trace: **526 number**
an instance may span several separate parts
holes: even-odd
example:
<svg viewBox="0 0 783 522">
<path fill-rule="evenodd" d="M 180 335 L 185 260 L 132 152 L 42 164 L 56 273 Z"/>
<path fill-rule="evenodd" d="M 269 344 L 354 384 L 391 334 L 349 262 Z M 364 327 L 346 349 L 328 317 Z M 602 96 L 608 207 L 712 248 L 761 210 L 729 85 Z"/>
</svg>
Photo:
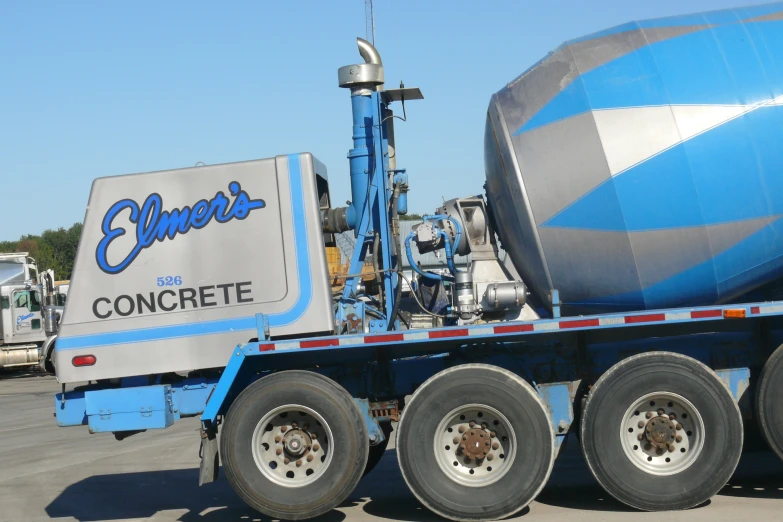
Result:
<svg viewBox="0 0 783 522">
<path fill-rule="evenodd" d="M 157 287 L 168 286 L 178 286 L 182 284 L 182 276 L 168 276 L 164 277 L 157 277 Z"/>
</svg>

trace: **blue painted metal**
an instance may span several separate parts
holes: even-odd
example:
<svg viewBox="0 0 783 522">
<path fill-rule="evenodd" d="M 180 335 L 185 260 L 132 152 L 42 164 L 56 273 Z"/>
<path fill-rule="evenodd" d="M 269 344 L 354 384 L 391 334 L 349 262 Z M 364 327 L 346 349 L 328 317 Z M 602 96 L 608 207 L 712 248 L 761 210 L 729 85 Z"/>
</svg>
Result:
<svg viewBox="0 0 783 522">
<path fill-rule="evenodd" d="M 392 193 L 388 173 L 388 145 L 384 120 L 387 114 L 386 107 L 378 93 L 365 90 L 352 91 L 353 133 L 354 147 L 348 153 L 351 178 L 352 201 L 346 215 L 349 227 L 353 228 L 357 239 L 352 256 L 348 272 L 352 274 L 361 274 L 368 247 L 378 235 L 379 241 L 378 263 L 384 270 L 381 276 L 383 282 L 385 298 L 380 313 L 384 317 L 372 320 L 371 331 L 384 331 L 389 329 L 389 320 L 395 307 L 396 289 L 400 282 L 396 273 L 397 259 L 391 253 L 397 250 L 392 247 L 393 236 L 391 232 L 389 204 Z M 358 277 L 347 280 L 342 295 L 341 304 L 355 301 Z"/>
<path fill-rule="evenodd" d="M 129 388 L 121 388 L 90 391 L 85 392 L 85 405 L 90 433 L 111 432 L 168 428 L 180 416 L 174 412 L 171 389 L 171 385 L 153 385 Z"/>
<path fill-rule="evenodd" d="M 223 408 L 225 402 L 235 385 L 238 385 L 237 378 L 239 374 L 246 356 L 246 353 L 241 347 L 236 347 L 227 365 L 223 371 L 214 391 L 210 396 L 201 418 L 202 426 L 205 431 L 210 431 L 217 426 L 217 419 L 218 415 L 225 413 Z M 257 343 L 251 343 L 251 345 L 257 345 Z"/>
<path fill-rule="evenodd" d="M 195 322 L 179 325 L 146 328 L 64 338 L 58 338 L 55 350 L 64 350 L 124 344 L 181 337 L 200 336 L 230 331 L 242 330 L 257 331 L 257 317 L 251 316 L 212 321 Z M 307 247 L 308 232 L 302 186 L 303 182 L 299 154 L 288 155 L 290 189 L 294 232 L 295 238 L 296 270 L 299 275 L 299 297 L 288 311 L 267 315 L 269 326 L 285 326 L 299 319 L 306 311 L 310 304 L 312 293 L 312 283 L 310 253 Z"/>
<path fill-rule="evenodd" d="M 571 425 L 575 419 L 573 404 L 576 387 L 569 383 L 538 384 L 537 388 L 541 397 L 545 404 L 552 421 L 556 437 L 555 438 L 556 448 L 560 447 L 569 431 Z"/>
<path fill-rule="evenodd" d="M 366 399 L 362 399 L 354 398 L 355 401 L 362 413 L 366 426 L 367 426 L 369 439 L 373 445 L 383 442 L 385 439 L 384 433 L 376 419 L 371 415 L 369 407 L 369 401 Z"/>
<path fill-rule="evenodd" d="M 744 418 L 749 418 L 753 417 L 751 392 L 750 387 L 750 379 L 751 373 L 749 368 L 732 368 L 728 369 L 716 370 L 716 373 L 729 390 L 740 408 L 742 414 Z"/>
<path fill-rule="evenodd" d="M 393 180 L 395 184 L 405 188 L 405 190 L 401 190 L 397 200 L 397 213 L 400 215 L 406 215 L 408 210 L 407 199 L 408 176 L 405 169 L 398 169 L 390 171 L 394 174 Z"/>
<path fill-rule="evenodd" d="M 81 391 L 73 391 L 64 393 L 57 393 L 54 398 L 55 414 L 56 420 L 59 427 L 86 425 L 88 421 L 86 411 L 85 392 Z"/>
</svg>

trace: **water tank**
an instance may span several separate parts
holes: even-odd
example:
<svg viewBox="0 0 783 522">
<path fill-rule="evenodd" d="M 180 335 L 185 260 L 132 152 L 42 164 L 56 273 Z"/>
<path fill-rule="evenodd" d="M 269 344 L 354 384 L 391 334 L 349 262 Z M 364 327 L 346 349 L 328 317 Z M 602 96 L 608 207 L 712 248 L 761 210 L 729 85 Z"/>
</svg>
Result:
<svg viewBox="0 0 783 522">
<path fill-rule="evenodd" d="M 783 275 L 783 78 L 783 2 L 768 5 L 628 23 L 565 43 L 493 95 L 489 106 L 485 137 L 487 195 L 501 242 L 536 298 L 546 303 L 551 289 L 559 289 L 561 300 L 573 314 L 709 304 L 731 300 Z"/>
</svg>

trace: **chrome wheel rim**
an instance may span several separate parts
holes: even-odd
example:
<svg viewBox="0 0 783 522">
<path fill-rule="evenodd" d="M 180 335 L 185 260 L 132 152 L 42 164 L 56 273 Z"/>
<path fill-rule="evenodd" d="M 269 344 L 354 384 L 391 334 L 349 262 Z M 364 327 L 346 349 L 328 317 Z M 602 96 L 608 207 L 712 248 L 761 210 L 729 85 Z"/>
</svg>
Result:
<svg viewBox="0 0 783 522">
<path fill-rule="evenodd" d="M 666 476 L 680 473 L 688 468 L 696 461 L 704 446 L 705 429 L 701 415 L 692 403 L 678 394 L 667 392 L 655 392 L 639 398 L 625 411 L 620 428 L 620 439 L 624 453 L 635 466 L 645 472 L 657 476 Z"/>
<path fill-rule="evenodd" d="M 489 406 L 477 404 L 470 404 L 452 410 L 439 423 L 434 436 L 434 450 L 437 462 L 441 470 L 452 480 L 464 486 L 479 487 L 494 483 L 507 473 L 514 461 L 517 445 L 515 433 L 509 421 L 501 412 Z"/>
<path fill-rule="evenodd" d="M 285 487 L 300 487 L 310 484 L 319 478 L 328 468 L 332 460 L 332 431 L 322 416 L 312 409 L 301 405 L 291 404 L 273 409 L 259 421 L 252 435 L 252 454 L 256 465 L 263 475 L 272 482 Z"/>
</svg>

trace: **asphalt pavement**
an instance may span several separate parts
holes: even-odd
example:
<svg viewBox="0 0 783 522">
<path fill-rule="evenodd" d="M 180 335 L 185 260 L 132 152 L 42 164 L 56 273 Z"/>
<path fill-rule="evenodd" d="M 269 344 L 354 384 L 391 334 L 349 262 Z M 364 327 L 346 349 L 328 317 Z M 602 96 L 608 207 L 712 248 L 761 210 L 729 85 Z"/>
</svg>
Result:
<svg viewBox="0 0 783 522">
<path fill-rule="evenodd" d="M 56 428 L 53 397 L 60 387 L 51 376 L 16 371 L 0 373 L 0 497 L 0 521 L 70 520 L 85 521 L 120 521 L 147 520 L 192 522 L 265 521 L 264 517 L 244 505 L 224 479 L 198 488 L 198 419 L 185 419 L 166 430 L 145 432 L 118 443 L 110 434 L 90 435 L 86 427 Z M 706 505 L 685 512 L 645 513 L 634 511 L 608 497 L 594 481 L 580 454 L 576 440 L 571 440 L 558 460 L 546 490 L 517 519 L 527 522 L 573 520 L 639 522 L 654 521 L 677 522 L 783 520 L 783 464 L 769 451 L 746 452 L 732 481 Z M 344 504 L 315 522 L 401 521 L 422 522 L 441 519 L 423 508 L 408 490 L 398 470 L 393 440 L 382 461 L 364 480 Z"/>
</svg>

